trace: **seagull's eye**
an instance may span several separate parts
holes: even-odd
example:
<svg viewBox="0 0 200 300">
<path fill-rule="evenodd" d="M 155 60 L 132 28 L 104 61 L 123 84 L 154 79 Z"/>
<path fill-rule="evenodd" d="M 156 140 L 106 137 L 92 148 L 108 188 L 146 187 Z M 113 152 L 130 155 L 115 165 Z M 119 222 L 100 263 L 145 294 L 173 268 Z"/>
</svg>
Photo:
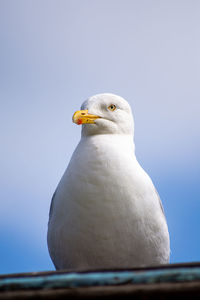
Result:
<svg viewBox="0 0 200 300">
<path fill-rule="evenodd" d="M 113 104 L 112 103 L 109 107 L 108 105 L 108 109 L 111 111 L 114 111 L 116 108 L 117 107 Z"/>
</svg>

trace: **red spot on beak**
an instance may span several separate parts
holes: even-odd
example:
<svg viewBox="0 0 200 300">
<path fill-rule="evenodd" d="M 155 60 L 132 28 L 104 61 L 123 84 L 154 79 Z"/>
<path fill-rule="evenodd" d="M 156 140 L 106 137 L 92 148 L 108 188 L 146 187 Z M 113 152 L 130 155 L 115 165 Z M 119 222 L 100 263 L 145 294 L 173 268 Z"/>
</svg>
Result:
<svg viewBox="0 0 200 300">
<path fill-rule="evenodd" d="M 82 120 L 80 119 L 78 119 L 77 122 L 78 125 L 81 125 L 82 124 Z"/>
</svg>

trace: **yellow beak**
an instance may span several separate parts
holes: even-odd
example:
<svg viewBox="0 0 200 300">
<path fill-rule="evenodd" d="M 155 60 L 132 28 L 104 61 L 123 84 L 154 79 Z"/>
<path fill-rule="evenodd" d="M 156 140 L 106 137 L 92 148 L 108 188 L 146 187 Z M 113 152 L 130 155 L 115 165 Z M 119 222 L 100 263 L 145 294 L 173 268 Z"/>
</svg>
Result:
<svg viewBox="0 0 200 300">
<path fill-rule="evenodd" d="M 77 124 L 77 125 L 86 124 L 94 124 L 96 119 L 100 118 L 99 116 L 90 114 L 89 115 L 88 110 L 80 110 L 75 112 L 72 118 L 73 122 Z"/>
</svg>

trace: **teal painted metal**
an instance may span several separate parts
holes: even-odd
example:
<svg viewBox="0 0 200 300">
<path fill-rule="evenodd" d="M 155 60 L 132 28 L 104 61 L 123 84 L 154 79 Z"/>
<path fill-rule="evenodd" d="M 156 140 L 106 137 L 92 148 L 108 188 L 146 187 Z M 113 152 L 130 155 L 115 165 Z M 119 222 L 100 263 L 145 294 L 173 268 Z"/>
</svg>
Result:
<svg viewBox="0 0 200 300">
<path fill-rule="evenodd" d="M 79 273 L 75 273 L 55 274 L 39 276 L 19 277 L 12 277 L 0 279 L 0 291 L 12 290 L 31 289 L 58 288 L 85 287 L 97 286 L 129 284 L 151 284 L 156 283 L 177 282 L 200 281 L 200 267 L 194 267 L 190 268 L 185 268 L 163 269 L 158 270 L 124 271 L 118 271 L 110 272 L 112 271 L 99 272 Z"/>
</svg>

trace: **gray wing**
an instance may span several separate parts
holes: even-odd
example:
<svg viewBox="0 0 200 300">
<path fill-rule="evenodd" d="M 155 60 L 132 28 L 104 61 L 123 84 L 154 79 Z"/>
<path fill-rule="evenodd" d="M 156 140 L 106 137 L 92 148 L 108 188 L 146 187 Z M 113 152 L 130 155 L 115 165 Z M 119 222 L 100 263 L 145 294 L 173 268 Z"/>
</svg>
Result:
<svg viewBox="0 0 200 300">
<path fill-rule="evenodd" d="M 53 210 L 54 203 L 54 199 L 57 192 L 57 189 L 56 189 L 52 197 L 50 206 L 49 215 L 49 220 L 51 218 Z"/>
<path fill-rule="evenodd" d="M 160 207 L 165 218 L 166 220 L 164 209 L 159 195 L 155 187 L 155 191 L 157 195 L 159 201 Z"/>
</svg>

